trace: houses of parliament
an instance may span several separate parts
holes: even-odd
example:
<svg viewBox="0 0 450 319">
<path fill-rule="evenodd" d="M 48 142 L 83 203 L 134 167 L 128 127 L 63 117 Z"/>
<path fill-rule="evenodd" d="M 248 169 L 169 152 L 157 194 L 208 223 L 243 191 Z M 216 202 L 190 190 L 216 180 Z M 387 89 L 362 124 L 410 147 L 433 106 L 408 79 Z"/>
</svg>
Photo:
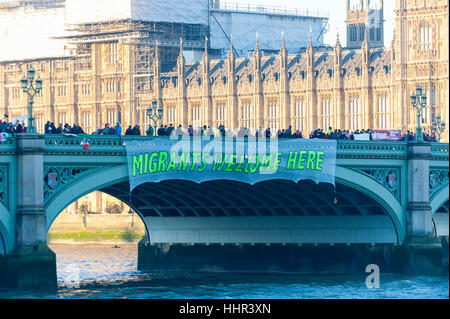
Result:
<svg viewBox="0 0 450 319">
<path fill-rule="evenodd" d="M 287 52 L 282 35 L 278 54 L 269 54 L 260 49 L 256 35 L 254 51 L 246 57 L 237 57 L 230 38 L 230 50 L 226 56 L 211 55 L 205 36 L 205 49 L 201 61 L 186 63 L 183 54 L 185 40 L 181 39 L 175 52 L 157 41 L 147 45 L 147 54 L 141 44 L 112 37 L 100 38 L 98 34 L 120 34 L 128 25 L 118 23 L 102 24 L 85 29 L 85 35 L 77 39 L 75 54 L 71 56 L 0 62 L 0 112 L 12 119 L 28 113 L 28 96 L 20 90 L 20 80 L 31 66 L 43 81 L 43 89 L 35 98 L 33 111 L 38 132 L 42 132 L 47 120 L 57 123 L 79 123 L 88 134 L 108 123 L 121 122 L 123 127 L 138 124 L 145 129 L 149 124 L 147 109 L 155 99 L 163 110 L 162 125 L 205 126 L 217 127 L 222 124 L 231 129 L 246 127 L 252 130 L 269 127 L 274 131 L 292 126 L 293 130 L 308 132 L 317 128 L 360 129 L 389 129 L 414 130 L 417 125 L 416 110 L 410 105 L 410 96 L 419 85 L 430 101 L 423 112 L 423 128 L 429 130 L 434 117 L 440 115 L 445 122 L 449 123 L 449 45 L 448 32 L 449 6 L 447 0 L 395 0 L 395 28 L 393 40 L 388 48 L 384 48 L 383 1 L 360 0 L 357 6 L 351 6 L 347 0 L 347 47 L 342 47 L 339 35 L 333 48 L 313 47 L 312 43 L 297 52 Z M 448 143 L 448 127 L 440 139 Z"/>
</svg>

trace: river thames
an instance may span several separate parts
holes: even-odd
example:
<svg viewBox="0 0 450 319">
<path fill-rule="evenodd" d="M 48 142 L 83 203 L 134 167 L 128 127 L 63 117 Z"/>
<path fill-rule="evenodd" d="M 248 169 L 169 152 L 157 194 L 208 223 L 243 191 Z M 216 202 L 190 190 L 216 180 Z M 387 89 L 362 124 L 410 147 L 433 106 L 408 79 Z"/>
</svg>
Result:
<svg viewBox="0 0 450 319">
<path fill-rule="evenodd" d="M 113 248 L 113 245 L 72 245 L 52 244 L 51 249 L 57 254 L 58 292 L 50 294 L 26 293 L 15 291 L 0 291 L 0 298 L 58 298 L 67 299 L 71 298 L 94 299 L 124 298 L 139 299 L 143 298 L 178 299 L 324 299 L 449 299 L 449 276 L 413 276 L 385 273 L 380 275 L 380 289 L 368 289 L 365 283 L 366 275 L 339 275 L 319 274 L 315 275 L 295 274 L 260 274 L 238 273 L 146 273 L 137 271 L 137 245 L 122 245 L 118 248 Z"/>
</svg>

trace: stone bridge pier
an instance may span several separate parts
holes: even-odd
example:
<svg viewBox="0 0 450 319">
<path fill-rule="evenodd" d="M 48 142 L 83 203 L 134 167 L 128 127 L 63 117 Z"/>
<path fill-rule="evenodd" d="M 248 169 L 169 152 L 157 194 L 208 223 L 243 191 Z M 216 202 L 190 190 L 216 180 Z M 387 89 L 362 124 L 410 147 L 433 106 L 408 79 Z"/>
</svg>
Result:
<svg viewBox="0 0 450 319">
<path fill-rule="evenodd" d="M 15 217 L 15 241 L 13 250 L 0 263 L 0 287 L 4 286 L 29 290 L 53 290 L 57 289 L 56 280 L 56 254 L 47 247 L 47 236 L 46 217 L 43 199 L 43 175 L 45 144 L 44 135 L 38 135 L 22 134 L 17 136 L 16 152 L 17 166 L 17 184 L 12 186 L 16 188 L 17 198 Z"/>
<path fill-rule="evenodd" d="M 429 180 L 430 170 L 431 148 L 430 143 L 408 143 L 408 177 L 407 181 L 408 185 L 407 190 L 407 235 L 411 237 L 420 236 L 430 236 L 433 232 L 432 211 L 430 201 L 430 191 Z"/>
</svg>

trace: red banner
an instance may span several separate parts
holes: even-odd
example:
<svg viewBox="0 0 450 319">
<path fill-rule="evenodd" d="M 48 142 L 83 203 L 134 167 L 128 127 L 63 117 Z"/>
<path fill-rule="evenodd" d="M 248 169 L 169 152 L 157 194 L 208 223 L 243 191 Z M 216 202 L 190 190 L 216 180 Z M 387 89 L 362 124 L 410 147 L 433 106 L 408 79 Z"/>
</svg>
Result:
<svg viewBox="0 0 450 319">
<path fill-rule="evenodd" d="M 377 141 L 399 141 L 402 139 L 402 135 L 400 130 L 373 130 L 372 133 L 372 140 Z"/>
</svg>

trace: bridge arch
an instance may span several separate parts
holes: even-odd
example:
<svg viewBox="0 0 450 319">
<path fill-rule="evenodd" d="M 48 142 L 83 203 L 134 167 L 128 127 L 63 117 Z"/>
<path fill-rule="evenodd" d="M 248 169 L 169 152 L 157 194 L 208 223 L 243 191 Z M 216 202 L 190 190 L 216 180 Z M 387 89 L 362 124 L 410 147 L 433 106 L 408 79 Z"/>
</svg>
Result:
<svg viewBox="0 0 450 319">
<path fill-rule="evenodd" d="M 124 165 L 110 167 L 94 170 L 84 176 L 80 179 L 73 182 L 53 196 L 46 205 L 47 223 L 47 230 L 49 230 L 51 225 L 58 215 L 63 210 L 74 201 L 94 191 L 103 191 L 125 202 L 137 212 L 143 220 L 145 220 L 139 205 L 143 206 L 150 205 L 148 201 L 140 199 L 140 203 L 134 203 L 135 197 L 132 204 L 126 197 L 128 178 L 128 168 L 126 164 Z M 405 236 L 405 219 L 402 213 L 401 205 L 392 193 L 379 183 L 368 176 L 351 169 L 338 166 L 336 168 L 336 182 L 367 196 L 383 209 L 384 213 L 388 215 L 393 225 L 394 230 L 397 243 L 402 242 Z M 107 191 L 112 189 L 119 189 L 122 194 L 120 198 L 113 193 Z M 319 197 L 310 193 L 311 197 L 316 197 L 317 201 L 321 201 Z M 151 195 L 158 198 L 158 191 Z M 147 231 L 149 226 L 144 222 Z M 334 212 L 334 208 L 329 210 Z M 317 211 L 321 214 L 319 208 Z M 279 211 L 283 211 L 282 207 Z"/>
<path fill-rule="evenodd" d="M 370 197 L 383 207 L 391 219 L 395 227 L 397 234 L 398 242 L 401 243 L 404 239 L 406 235 L 406 217 L 403 213 L 401 204 L 389 190 L 368 176 L 351 169 L 340 166 L 336 166 L 336 182 L 350 187 Z"/>
<path fill-rule="evenodd" d="M 128 181 L 128 169 L 127 165 L 122 165 L 120 166 L 108 167 L 100 169 L 97 169 L 85 175 L 84 178 L 73 182 L 70 185 L 59 192 L 48 201 L 45 208 L 47 219 L 47 232 L 59 214 L 73 202 L 82 197 L 93 192 L 109 186 Z M 129 206 L 143 219 L 138 209 L 137 209 L 128 201 L 121 199 L 123 201 Z"/>
<path fill-rule="evenodd" d="M 432 199 L 430 205 L 431 203 L 432 214 L 435 214 L 445 203 L 449 201 L 449 193 L 450 189 L 448 184 L 440 190 Z"/>
</svg>

